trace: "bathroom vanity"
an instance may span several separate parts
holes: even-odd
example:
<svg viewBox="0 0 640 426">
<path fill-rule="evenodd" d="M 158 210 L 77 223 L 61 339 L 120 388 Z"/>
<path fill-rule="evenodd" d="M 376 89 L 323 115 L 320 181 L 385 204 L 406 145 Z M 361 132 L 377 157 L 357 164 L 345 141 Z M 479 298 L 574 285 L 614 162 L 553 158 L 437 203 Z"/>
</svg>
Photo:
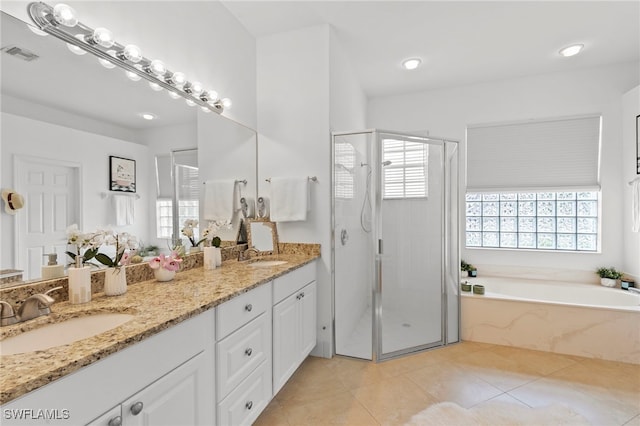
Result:
<svg viewBox="0 0 640 426">
<path fill-rule="evenodd" d="M 206 271 L 201 268 L 180 272 L 172 282 L 162 283 L 152 280 L 130 285 L 127 294 L 117 297 L 106 297 L 100 294 L 86 305 L 72 305 L 67 302 L 54 304 L 52 315 L 34 320 L 32 327 L 69 318 L 108 312 L 124 312 L 134 316 L 131 320 L 109 331 L 66 345 L 29 353 L 1 356 L 0 363 L 1 416 L 3 425 L 24 424 L 84 424 L 113 426 L 135 424 L 234 425 L 251 424 L 313 348 L 316 340 L 316 255 L 284 254 L 277 258 L 287 263 L 229 261 L 216 270 Z M 24 330 L 27 324 L 4 327 L 1 331 L 3 338 Z"/>
</svg>

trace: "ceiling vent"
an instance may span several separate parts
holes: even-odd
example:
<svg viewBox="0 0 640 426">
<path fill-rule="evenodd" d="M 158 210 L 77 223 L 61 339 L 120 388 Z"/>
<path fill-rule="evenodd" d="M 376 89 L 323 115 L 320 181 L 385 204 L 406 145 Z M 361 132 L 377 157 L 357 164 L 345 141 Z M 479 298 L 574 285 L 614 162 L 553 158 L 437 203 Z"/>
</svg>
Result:
<svg viewBox="0 0 640 426">
<path fill-rule="evenodd" d="M 25 61 L 29 61 L 38 60 L 39 56 L 32 52 L 28 50 L 21 48 L 17 46 L 8 46 L 1 49 L 0 50 L 12 56 Z"/>
</svg>

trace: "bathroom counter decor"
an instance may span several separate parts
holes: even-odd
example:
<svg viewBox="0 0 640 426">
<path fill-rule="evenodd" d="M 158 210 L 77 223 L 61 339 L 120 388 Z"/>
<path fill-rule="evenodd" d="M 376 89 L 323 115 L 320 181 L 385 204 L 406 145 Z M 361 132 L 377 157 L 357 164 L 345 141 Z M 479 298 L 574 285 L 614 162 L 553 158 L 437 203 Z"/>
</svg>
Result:
<svg viewBox="0 0 640 426">
<path fill-rule="evenodd" d="M 134 315 L 133 319 L 116 328 L 98 335 L 66 345 L 40 351 L 4 356 L 0 355 L 0 404 L 4 404 L 116 352 L 133 345 L 164 330 L 311 262 L 319 256 L 319 251 L 303 253 L 293 247 L 289 254 L 279 254 L 278 259 L 287 263 L 263 267 L 251 267 L 250 263 L 227 260 L 222 268 L 209 270 L 199 267 L 178 273 L 170 286 L 161 286 L 153 279 L 129 285 L 128 292 L 119 297 L 107 297 L 102 293 L 95 294 L 91 302 L 80 305 L 74 305 L 68 302 L 55 303 L 52 307 L 52 314 L 27 322 L 0 328 L 0 349 L 2 339 L 51 323 L 98 313 L 126 313 Z"/>
</svg>

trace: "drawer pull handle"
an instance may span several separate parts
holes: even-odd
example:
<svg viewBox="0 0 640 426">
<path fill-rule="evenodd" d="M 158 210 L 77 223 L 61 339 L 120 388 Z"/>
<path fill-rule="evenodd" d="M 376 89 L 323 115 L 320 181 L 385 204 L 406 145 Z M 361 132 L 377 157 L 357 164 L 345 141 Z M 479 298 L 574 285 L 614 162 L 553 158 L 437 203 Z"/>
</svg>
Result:
<svg viewBox="0 0 640 426">
<path fill-rule="evenodd" d="M 131 406 L 130 410 L 131 412 L 134 416 L 139 414 L 143 409 L 143 403 L 141 402 L 137 402 Z"/>
<path fill-rule="evenodd" d="M 252 308 L 252 304 L 248 304 L 245 306 L 245 310 L 248 312 L 251 312 L 253 307 Z"/>
<path fill-rule="evenodd" d="M 121 416 L 117 416 L 109 420 L 108 425 L 109 426 L 121 426 L 122 424 L 122 420 Z"/>
<path fill-rule="evenodd" d="M 252 354 L 252 348 L 248 348 L 245 350 L 245 354 L 248 356 L 251 356 Z"/>
<path fill-rule="evenodd" d="M 249 410 L 251 410 L 253 405 L 253 403 L 254 402 L 250 401 L 246 403 L 245 407 Z"/>
</svg>

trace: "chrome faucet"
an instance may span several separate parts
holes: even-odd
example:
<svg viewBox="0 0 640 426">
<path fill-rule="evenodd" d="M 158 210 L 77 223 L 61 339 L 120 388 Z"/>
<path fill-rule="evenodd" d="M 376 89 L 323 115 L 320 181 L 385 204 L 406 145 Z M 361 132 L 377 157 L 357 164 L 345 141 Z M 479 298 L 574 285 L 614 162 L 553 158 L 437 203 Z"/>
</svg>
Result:
<svg viewBox="0 0 640 426">
<path fill-rule="evenodd" d="M 0 326 L 12 325 L 18 322 L 18 320 L 12 307 L 10 304 L 4 301 L 0 301 Z"/>
<path fill-rule="evenodd" d="M 27 298 L 19 308 L 17 315 L 20 322 L 26 321 L 43 315 L 47 315 L 51 313 L 50 309 L 50 305 L 56 301 L 53 298 L 45 294 L 36 294 Z"/>
<path fill-rule="evenodd" d="M 26 321 L 41 316 L 50 314 L 51 312 L 50 306 L 56 301 L 47 294 L 60 289 L 63 287 L 56 287 L 47 291 L 43 294 L 36 294 L 26 298 L 16 313 L 10 304 L 4 301 L 0 301 L 0 326 L 4 326 Z"/>
<path fill-rule="evenodd" d="M 256 253 L 254 254 L 258 255 L 260 251 L 253 247 L 251 247 L 243 251 L 239 251 L 238 254 L 238 261 L 245 261 L 250 259 L 251 257 L 251 252 Z"/>
</svg>

